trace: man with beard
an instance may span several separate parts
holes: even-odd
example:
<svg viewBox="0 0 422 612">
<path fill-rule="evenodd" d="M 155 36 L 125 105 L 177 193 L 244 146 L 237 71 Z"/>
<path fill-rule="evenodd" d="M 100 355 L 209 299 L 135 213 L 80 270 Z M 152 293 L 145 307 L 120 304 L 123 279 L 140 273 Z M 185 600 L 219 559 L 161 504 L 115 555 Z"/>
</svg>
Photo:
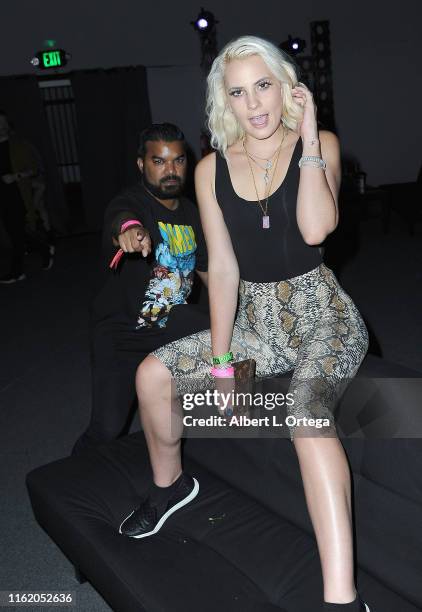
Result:
<svg viewBox="0 0 422 612">
<path fill-rule="evenodd" d="M 135 377 L 137 366 L 153 350 L 177 339 L 209 327 L 208 313 L 197 305 L 186 303 L 192 291 L 194 272 L 207 284 L 207 261 L 205 245 L 198 212 L 194 204 L 182 195 L 186 179 L 187 164 L 184 134 L 175 126 L 168 123 L 151 125 L 140 134 L 137 163 L 141 174 L 140 182 L 111 201 L 105 212 L 103 234 L 104 267 L 108 269 L 106 282 L 94 301 L 92 309 L 91 362 L 92 368 L 92 396 L 91 419 L 88 427 L 73 447 L 73 454 L 116 438 L 124 432 L 128 424 L 135 395 Z"/>
</svg>

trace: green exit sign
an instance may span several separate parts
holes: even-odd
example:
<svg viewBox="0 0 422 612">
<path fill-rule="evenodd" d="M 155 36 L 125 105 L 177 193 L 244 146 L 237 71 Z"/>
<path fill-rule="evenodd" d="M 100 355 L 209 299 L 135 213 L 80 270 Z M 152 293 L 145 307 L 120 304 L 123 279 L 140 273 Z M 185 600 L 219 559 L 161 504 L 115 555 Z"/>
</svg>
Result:
<svg viewBox="0 0 422 612">
<path fill-rule="evenodd" d="M 49 48 L 51 49 L 40 51 L 32 58 L 31 62 L 33 66 L 39 69 L 47 70 L 52 69 L 57 69 L 61 68 L 67 64 L 67 61 L 71 56 L 62 49 Z"/>
<path fill-rule="evenodd" d="M 50 51 L 42 52 L 41 64 L 43 68 L 48 68 L 59 67 L 63 65 L 62 54 L 60 50 L 54 50 Z"/>
</svg>

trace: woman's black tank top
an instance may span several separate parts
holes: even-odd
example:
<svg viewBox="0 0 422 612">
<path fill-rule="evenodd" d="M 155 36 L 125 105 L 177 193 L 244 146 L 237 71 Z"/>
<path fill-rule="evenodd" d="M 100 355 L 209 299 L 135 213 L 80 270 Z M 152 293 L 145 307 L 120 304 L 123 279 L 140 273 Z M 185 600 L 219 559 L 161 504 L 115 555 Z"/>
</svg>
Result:
<svg viewBox="0 0 422 612">
<path fill-rule="evenodd" d="M 216 151 L 216 175 L 215 182 L 216 196 L 227 226 L 238 262 L 241 279 L 253 282 L 274 282 L 299 276 L 319 266 L 322 261 L 322 257 L 317 246 L 310 246 L 305 243 L 298 227 L 296 217 L 296 208 L 300 171 L 298 164 L 302 152 L 301 137 L 297 142 L 283 183 L 268 199 L 268 213 L 271 227 L 263 229 L 263 214 L 258 202 L 247 201 L 237 195 L 233 188 L 226 159 Z M 265 199 L 262 203 L 265 209 Z"/>
</svg>

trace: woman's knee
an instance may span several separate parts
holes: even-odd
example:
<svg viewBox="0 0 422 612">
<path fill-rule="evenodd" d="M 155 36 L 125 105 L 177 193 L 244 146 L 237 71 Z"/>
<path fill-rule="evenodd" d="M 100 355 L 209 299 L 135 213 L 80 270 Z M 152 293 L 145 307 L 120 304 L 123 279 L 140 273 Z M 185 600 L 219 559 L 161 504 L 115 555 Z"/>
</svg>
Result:
<svg viewBox="0 0 422 612">
<path fill-rule="evenodd" d="M 137 368 L 136 377 L 136 389 L 139 397 L 140 393 L 144 395 L 149 392 L 160 390 L 162 391 L 170 386 L 171 378 L 171 374 L 167 367 L 157 358 L 153 355 L 148 355 Z"/>
</svg>

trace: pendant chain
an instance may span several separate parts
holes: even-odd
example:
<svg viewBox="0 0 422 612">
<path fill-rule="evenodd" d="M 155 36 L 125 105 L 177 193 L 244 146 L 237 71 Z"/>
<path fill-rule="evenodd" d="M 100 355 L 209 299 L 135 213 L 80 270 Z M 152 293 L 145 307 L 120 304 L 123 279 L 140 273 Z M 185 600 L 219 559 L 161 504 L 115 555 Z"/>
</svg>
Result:
<svg viewBox="0 0 422 612">
<path fill-rule="evenodd" d="M 249 156 L 252 160 L 260 169 L 265 171 L 265 173 L 263 179 L 264 181 L 266 186 L 268 185 L 269 175 L 269 171 L 272 167 L 272 163 L 271 158 L 268 160 L 266 160 L 267 162 L 264 168 L 255 160 L 251 154 L 249 154 Z"/>
<path fill-rule="evenodd" d="M 264 177 L 264 181 L 266 185 L 268 184 L 269 176 L 269 171 L 272 167 L 272 160 L 276 154 L 278 149 L 278 147 L 274 152 L 270 157 L 271 158 L 265 158 L 254 155 L 248 152 L 249 156 L 252 160 L 260 169 L 265 171 Z M 256 160 L 266 161 L 265 167 L 263 167 Z"/>
<path fill-rule="evenodd" d="M 263 214 L 263 226 L 265 229 L 269 228 L 268 203 L 269 199 L 274 176 L 277 168 L 280 153 L 282 145 L 284 141 L 286 133 L 283 128 L 283 137 L 281 142 L 276 153 L 276 160 L 274 166 L 274 168 L 269 186 L 268 185 L 268 181 L 266 181 L 268 189 L 265 198 L 265 209 L 260 200 L 252 167 L 250 162 L 250 158 L 255 161 L 246 149 L 245 140 L 244 138 L 242 142 L 243 146 L 248 162 L 253 181 L 257 199 L 260 207 Z M 268 170 L 271 166 L 268 167 L 268 163 L 267 162 L 266 175 L 268 172 Z"/>
</svg>

